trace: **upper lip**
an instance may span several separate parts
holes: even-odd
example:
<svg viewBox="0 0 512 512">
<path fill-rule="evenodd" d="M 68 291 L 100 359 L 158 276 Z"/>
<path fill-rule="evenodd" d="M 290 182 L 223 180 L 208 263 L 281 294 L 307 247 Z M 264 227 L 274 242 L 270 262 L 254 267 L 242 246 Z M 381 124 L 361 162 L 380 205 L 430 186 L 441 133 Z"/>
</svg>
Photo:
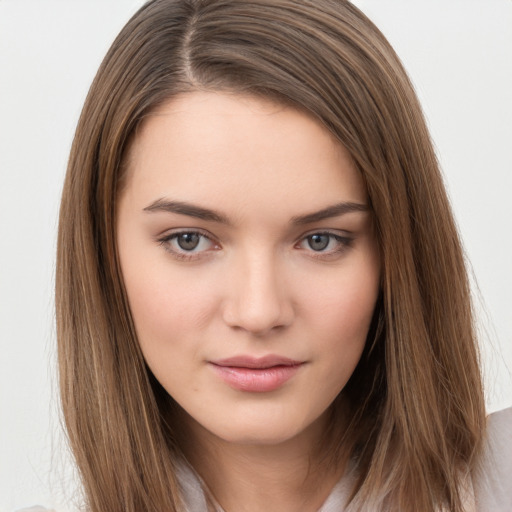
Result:
<svg viewBox="0 0 512 512">
<path fill-rule="evenodd" d="M 235 367 L 246 368 L 263 369 L 278 366 L 295 366 L 303 363 L 304 362 L 277 355 L 269 355 L 262 357 L 254 357 L 246 355 L 241 355 L 223 359 L 210 361 L 214 365 L 226 367 Z"/>
</svg>

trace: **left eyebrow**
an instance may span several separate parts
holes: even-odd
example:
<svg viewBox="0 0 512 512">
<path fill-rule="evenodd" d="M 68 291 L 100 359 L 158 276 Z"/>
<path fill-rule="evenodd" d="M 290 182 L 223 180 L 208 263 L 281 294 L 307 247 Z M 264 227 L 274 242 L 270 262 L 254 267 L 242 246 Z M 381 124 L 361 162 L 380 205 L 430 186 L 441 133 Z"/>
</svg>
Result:
<svg viewBox="0 0 512 512">
<path fill-rule="evenodd" d="M 312 223 L 331 218 L 354 212 L 366 212 L 370 210 L 367 204 L 349 202 L 343 202 L 329 206 L 319 211 L 304 215 L 294 217 L 291 219 L 291 223 L 297 225 L 302 225 Z"/>
</svg>

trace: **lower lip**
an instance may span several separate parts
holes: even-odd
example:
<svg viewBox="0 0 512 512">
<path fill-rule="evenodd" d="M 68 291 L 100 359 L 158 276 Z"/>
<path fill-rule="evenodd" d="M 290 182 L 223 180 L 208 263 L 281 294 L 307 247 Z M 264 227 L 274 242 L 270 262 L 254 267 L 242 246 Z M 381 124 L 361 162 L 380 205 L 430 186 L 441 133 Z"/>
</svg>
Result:
<svg viewBox="0 0 512 512">
<path fill-rule="evenodd" d="M 213 369 L 222 380 L 234 389 L 249 392 L 268 392 L 276 390 L 282 386 L 298 372 L 303 364 L 291 365 L 275 366 L 268 368 L 263 368 L 259 369 L 253 368 L 226 366 L 220 366 L 212 363 L 211 365 Z"/>
</svg>

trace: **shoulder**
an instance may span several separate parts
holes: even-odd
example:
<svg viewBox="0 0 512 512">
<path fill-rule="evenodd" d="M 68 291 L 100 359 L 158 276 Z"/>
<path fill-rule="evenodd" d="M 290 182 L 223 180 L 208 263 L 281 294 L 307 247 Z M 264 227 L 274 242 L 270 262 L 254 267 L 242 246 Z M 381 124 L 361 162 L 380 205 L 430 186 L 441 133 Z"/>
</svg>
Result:
<svg viewBox="0 0 512 512">
<path fill-rule="evenodd" d="M 510 512 L 512 508 L 512 407 L 493 413 L 488 417 L 487 430 L 483 453 L 479 464 L 473 475 L 473 482 L 477 508 L 478 512 Z"/>
<path fill-rule="evenodd" d="M 18 509 L 15 511 L 13 512 L 57 512 L 53 509 L 48 509 L 44 507 L 40 506 L 32 506 L 32 507 L 20 509 Z"/>
</svg>

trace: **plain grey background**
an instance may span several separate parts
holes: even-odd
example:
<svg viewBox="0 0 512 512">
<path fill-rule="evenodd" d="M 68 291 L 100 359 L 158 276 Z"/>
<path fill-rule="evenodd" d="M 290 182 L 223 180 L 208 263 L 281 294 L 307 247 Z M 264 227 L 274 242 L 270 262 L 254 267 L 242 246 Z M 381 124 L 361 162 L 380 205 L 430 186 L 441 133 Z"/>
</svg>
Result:
<svg viewBox="0 0 512 512">
<path fill-rule="evenodd" d="M 75 488 L 72 467 L 65 450 L 59 423 L 55 371 L 55 347 L 53 298 L 54 256 L 59 196 L 75 125 L 90 83 L 101 60 L 114 37 L 142 1 L 127 0 L 0 0 L 0 512 L 39 503 L 63 511 L 73 510 L 71 497 Z M 512 405 L 511 375 L 505 366 L 512 367 L 512 50 L 512 0 L 360 0 L 355 2 L 384 32 L 401 57 L 414 82 L 428 120 L 466 248 L 479 289 L 474 285 L 481 334 L 489 411 Z"/>
</svg>

